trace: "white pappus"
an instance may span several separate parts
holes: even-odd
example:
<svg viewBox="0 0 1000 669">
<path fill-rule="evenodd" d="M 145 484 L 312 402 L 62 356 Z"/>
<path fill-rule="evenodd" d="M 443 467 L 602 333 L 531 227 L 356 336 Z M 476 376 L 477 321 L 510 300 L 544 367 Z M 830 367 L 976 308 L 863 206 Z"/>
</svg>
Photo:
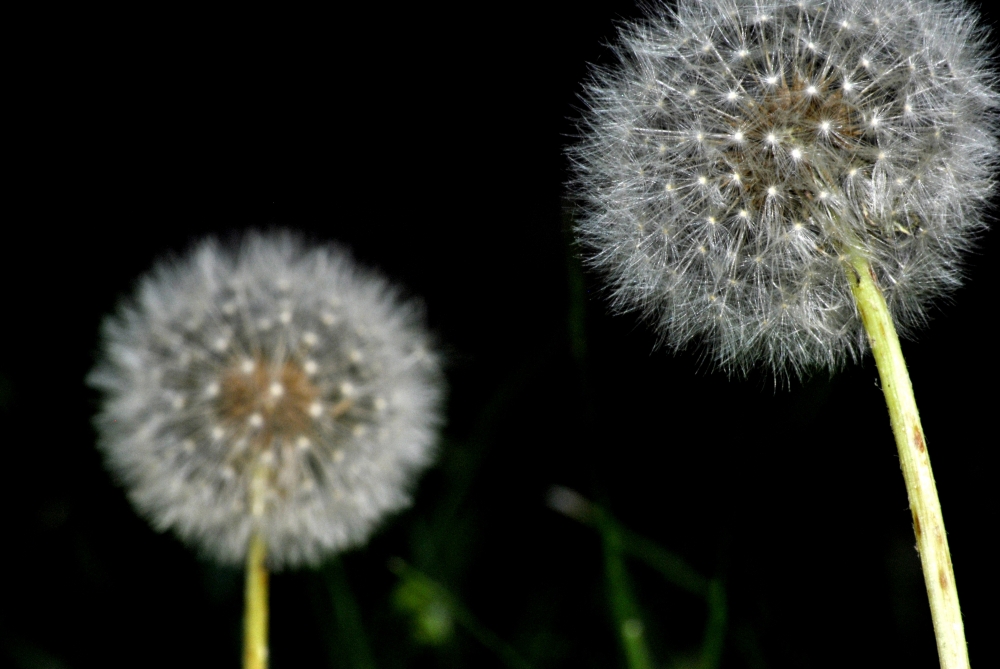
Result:
<svg viewBox="0 0 1000 669">
<path fill-rule="evenodd" d="M 860 253 L 867 261 L 903 334 L 925 320 L 930 302 L 960 282 L 962 257 L 984 226 L 982 208 L 992 192 L 998 145 L 996 135 L 996 80 L 974 15 L 963 3 L 932 0 L 679 0 L 673 8 L 659 2 L 645 6 L 646 19 L 621 26 L 616 64 L 594 70 L 583 97 L 585 106 L 578 139 L 568 151 L 573 167 L 571 186 L 581 208 L 576 230 L 591 263 L 608 277 L 612 302 L 619 310 L 638 310 L 655 323 L 663 342 L 676 350 L 701 341 L 705 356 L 724 369 L 740 372 L 761 364 L 783 377 L 817 367 L 834 368 L 865 350 L 866 340 L 846 276 L 846 256 Z"/>
<path fill-rule="evenodd" d="M 360 269 L 337 247 L 308 248 L 292 235 L 252 233 L 233 251 L 210 239 L 179 260 L 161 263 L 140 282 L 135 296 L 104 322 L 101 359 L 87 381 L 104 394 L 96 425 L 107 464 L 124 484 L 134 505 L 158 530 L 170 529 L 208 555 L 226 564 L 244 560 L 251 534 L 258 533 L 266 544 L 269 565 L 274 569 L 318 562 L 323 556 L 365 541 L 380 518 L 407 505 L 413 477 L 431 461 L 444 383 L 418 304 L 400 299 L 397 291 L 376 273 Z"/>
</svg>

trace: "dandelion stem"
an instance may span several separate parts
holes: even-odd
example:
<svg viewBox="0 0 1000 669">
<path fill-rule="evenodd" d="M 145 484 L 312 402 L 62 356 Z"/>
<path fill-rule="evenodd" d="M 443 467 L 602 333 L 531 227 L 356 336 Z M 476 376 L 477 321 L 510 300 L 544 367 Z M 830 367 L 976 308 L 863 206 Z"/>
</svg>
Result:
<svg viewBox="0 0 1000 669">
<path fill-rule="evenodd" d="M 850 258 L 854 271 L 847 271 L 853 293 L 873 351 L 887 403 L 905 482 L 932 615 L 941 669 L 967 669 L 970 665 L 953 569 L 939 500 L 912 387 L 895 328 L 884 297 L 875 281 L 868 261 L 857 253 Z"/>
<path fill-rule="evenodd" d="M 246 566 L 244 634 L 244 669 L 267 669 L 268 661 L 268 573 L 265 565 L 266 547 L 260 535 L 255 533 L 251 539 Z"/>
</svg>

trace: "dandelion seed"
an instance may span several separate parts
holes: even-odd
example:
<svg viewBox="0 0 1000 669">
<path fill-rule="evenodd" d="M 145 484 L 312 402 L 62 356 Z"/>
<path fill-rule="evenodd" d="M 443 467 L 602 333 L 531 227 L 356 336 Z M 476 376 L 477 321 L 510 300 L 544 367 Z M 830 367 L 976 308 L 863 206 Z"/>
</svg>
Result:
<svg viewBox="0 0 1000 669">
<path fill-rule="evenodd" d="M 434 430 L 440 419 L 441 375 L 415 304 L 401 301 L 396 291 L 377 275 L 356 268 L 343 252 L 333 248 L 308 249 L 289 235 L 250 235 L 235 253 L 207 240 L 177 263 L 160 265 L 141 282 L 137 295 L 104 323 L 103 357 L 87 382 L 104 393 L 103 409 L 96 420 L 108 465 L 122 480 L 135 507 L 159 529 L 169 529 L 222 563 L 238 563 L 246 557 L 251 536 L 261 537 L 272 569 L 314 563 L 326 555 L 365 541 L 381 517 L 406 505 L 411 480 L 433 457 Z"/>
<path fill-rule="evenodd" d="M 996 94 L 978 34 L 964 6 L 929 0 L 834 0 L 807 2 L 740 0 L 679 0 L 675 7 L 649 4 L 647 19 L 621 28 L 617 63 L 595 71 L 587 89 L 580 141 L 568 150 L 576 168 L 572 183 L 584 210 L 575 229 L 590 252 L 590 262 L 609 276 L 612 302 L 620 310 L 637 309 L 656 323 L 663 342 L 676 350 L 701 341 L 706 355 L 727 370 L 743 372 L 760 363 L 782 376 L 816 366 L 834 368 L 866 349 L 865 333 L 857 315 L 843 258 L 860 252 L 869 263 L 903 333 L 922 323 L 933 299 L 958 285 L 962 255 L 984 226 L 981 208 L 991 193 L 998 146 L 995 134 Z M 652 155 L 646 139 L 684 135 L 695 124 L 699 129 L 699 151 L 683 143 L 665 143 L 666 151 Z M 638 219 L 685 233 L 636 239 Z M 755 211 L 752 229 L 734 214 L 709 227 L 697 224 L 720 211 Z M 809 245 L 782 239 L 790 221 L 802 221 Z M 736 44 L 727 54 L 717 49 L 705 52 L 683 38 L 692 34 L 718 45 Z M 704 293 L 715 294 L 726 306 L 725 319 L 702 308 Z M 658 184 L 681 184 L 693 177 L 704 189 L 673 194 Z M 697 86 L 698 96 L 679 99 L 672 91 Z M 657 180 L 635 177 L 638 164 Z"/>
<path fill-rule="evenodd" d="M 577 169 L 573 184 L 585 207 L 576 231 L 591 250 L 591 263 L 608 274 L 615 307 L 639 310 L 657 323 L 663 342 L 677 349 L 699 340 L 717 365 L 740 372 L 762 363 L 780 376 L 818 366 L 832 368 L 863 351 L 871 338 L 906 481 L 942 668 L 969 667 L 961 615 L 943 521 L 910 382 L 895 333 L 922 323 L 930 302 L 959 283 L 962 254 L 984 227 L 982 209 L 992 192 L 998 149 L 996 111 L 1000 98 L 974 18 L 964 4 L 924 0 L 822 0 L 815 2 L 740 0 L 679 0 L 675 8 L 650 4 L 646 21 L 622 28 L 618 64 L 595 71 L 587 94 L 581 141 L 569 151 Z M 727 174 L 742 174 L 742 188 L 706 189 L 687 197 L 664 197 L 653 184 L 634 177 L 637 161 L 663 181 L 696 173 L 714 184 Z M 677 136 L 695 120 L 707 138 L 697 153 L 682 145 L 653 158 L 643 143 L 648 136 Z M 666 92 L 642 86 L 647 81 L 698 83 L 706 94 L 652 111 L 649 96 Z M 692 51 L 680 33 L 710 36 L 715 44 L 746 44 L 737 60 Z M 639 248 L 633 245 L 636 218 L 680 230 L 667 242 L 655 235 Z M 756 212 L 752 227 L 731 216 L 710 227 L 698 223 L 717 210 Z M 738 102 L 724 106 L 713 103 L 734 89 L 742 91 Z M 737 148 L 727 139 L 737 127 L 746 138 Z"/>
</svg>

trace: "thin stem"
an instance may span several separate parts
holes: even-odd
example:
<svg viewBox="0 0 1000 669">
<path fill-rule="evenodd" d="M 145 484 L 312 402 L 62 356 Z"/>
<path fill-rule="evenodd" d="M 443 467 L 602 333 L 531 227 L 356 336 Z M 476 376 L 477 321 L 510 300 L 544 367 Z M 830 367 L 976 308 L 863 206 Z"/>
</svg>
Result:
<svg viewBox="0 0 1000 669">
<path fill-rule="evenodd" d="M 913 391 L 892 319 L 883 295 L 876 283 L 867 259 L 854 254 L 850 259 L 854 271 L 847 271 L 853 293 L 873 351 L 887 403 L 905 482 L 928 595 L 941 669 L 967 669 L 970 665 L 955 580 L 941 509 Z"/>
<path fill-rule="evenodd" d="M 712 579 L 708 584 L 706 596 L 708 607 L 708 615 L 701 654 L 700 669 L 715 669 L 721 665 L 721 660 L 725 642 L 728 614 L 728 610 L 725 589 L 720 579 Z"/>
<path fill-rule="evenodd" d="M 266 547 L 260 535 L 255 533 L 251 539 L 246 566 L 244 634 L 244 669 L 267 669 L 268 663 L 268 573 L 265 565 Z"/>
<path fill-rule="evenodd" d="M 622 554 L 622 541 L 615 525 L 602 516 L 597 516 L 597 526 L 602 536 L 609 601 L 624 653 L 628 669 L 652 669 L 653 665 L 645 638 L 645 633 Z"/>
</svg>

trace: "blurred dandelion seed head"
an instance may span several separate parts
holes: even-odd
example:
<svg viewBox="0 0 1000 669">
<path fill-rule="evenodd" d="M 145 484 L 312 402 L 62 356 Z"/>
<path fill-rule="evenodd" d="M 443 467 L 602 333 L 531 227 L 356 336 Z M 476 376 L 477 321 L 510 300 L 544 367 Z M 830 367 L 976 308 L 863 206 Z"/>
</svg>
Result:
<svg viewBox="0 0 1000 669">
<path fill-rule="evenodd" d="M 417 304 L 405 302 L 381 276 L 357 268 L 345 253 L 333 247 L 308 249 L 289 234 L 250 234 L 235 253 L 210 240 L 176 263 L 162 263 L 141 282 L 136 295 L 103 324 L 103 357 L 87 381 L 105 394 L 96 422 L 108 466 L 124 481 L 134 506 L 160 530 L 170 529 L 217 560 L 230 564 L 244 559 L 251 533 L 259 532 L 266 541 L 271 568 L 314 563 L 324 555 L 364 542 L 384 514 L 406 506 L 410 481 L 431 459 L 442 394 L 442 376 Z"/>
<path fill-rule="evenodd" d="M 613 304 L 620 310 L 637 309 L 657 324 L 664 342 L 676 350 L 701 340 L 707 356 L 724 369 L 743 371 L 762 362 L 780 376 L 816 366 L 836 367 L 866 347 L 845 271 L 845 256 L 860 252 L 872 266 L 898 325 L 904 330 L 924 321 L 930 300 L 958 285 L 961 257 L 983 225 L 981 209 L 992 190 L 997 150 L 995 81 L 973 16 L 963 4 L 924 0 L 830 0 L 824 1 L 680 0 L 672 10 L 662 3 L 646 5 L 647 19 L 621 27 L 617 64 L 595 70 L 586 91 L 580 140 L 568 151 L 575 168 L 572 185 L 584 209 L 576 229 L 594 265 L 610 279 Z"/>
</svg>

